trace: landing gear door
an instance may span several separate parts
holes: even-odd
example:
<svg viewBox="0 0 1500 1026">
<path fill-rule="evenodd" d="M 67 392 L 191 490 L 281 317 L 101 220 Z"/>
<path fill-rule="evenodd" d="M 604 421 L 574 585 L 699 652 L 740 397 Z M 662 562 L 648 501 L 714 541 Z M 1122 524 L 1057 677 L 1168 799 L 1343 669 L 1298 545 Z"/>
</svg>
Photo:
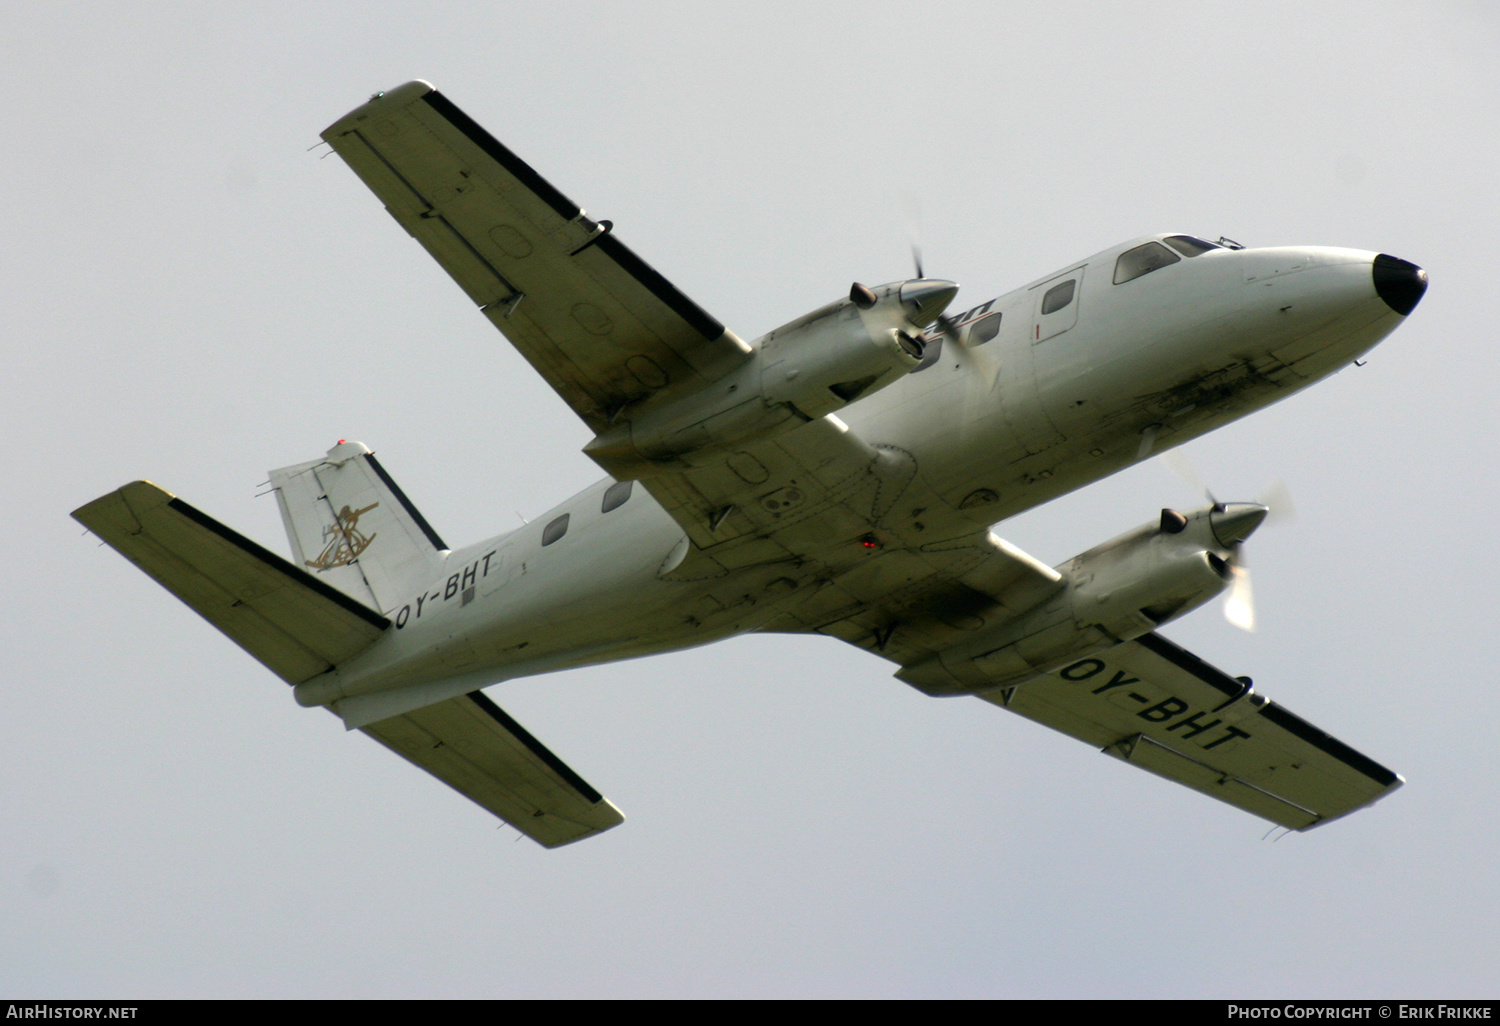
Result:
<svg viewBox="0 0 1500 1026">
<path fill-rule="evenodd" d="M 1081 285 L 1084 268 L 1079 267 L 1035 287 L 1033 342 L 1040 342 L 1063 332 L 1074 326 L 1077 320 L 1080 303 Z"/>
</svg>

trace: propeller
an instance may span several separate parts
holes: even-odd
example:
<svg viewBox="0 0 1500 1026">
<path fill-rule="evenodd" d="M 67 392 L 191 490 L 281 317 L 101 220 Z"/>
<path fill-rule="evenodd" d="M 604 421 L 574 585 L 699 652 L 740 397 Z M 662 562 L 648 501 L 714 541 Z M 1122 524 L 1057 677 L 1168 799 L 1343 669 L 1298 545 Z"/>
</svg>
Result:
<svg viewBox="0 0 1500 1026">
<path fill-rule="evenodd" d="M 936 316 L 935 322 L 944 336 L 956 346 L 960 344 L 960 334 L 956 325 L 943 311 Z M 915 273 L 915 278 L 924 281 L 926 277 L 920 247 L 914 240 L 911 244 L 912 257 Z"/>
<path fill-rule="evenodd" d="M 1293 522 L 1297 515 L 1292 495 L 1284 480 L 1276 479 L 1267 487 L 1263 489 L 1255 501 L 1270 510 L 1267 519 L 1281 525 Z M 1198 473 L 1181 449 L 1170 449 L 1160 453 L 1162 461 L 1173 471 L 1195 492 L 1205 496 L 1215 505 L 1223 505 Z"/>
<path fill-rule="evenodd" d="M 983 384 L 986 394 L 994 388 L 1000 370 L 998 360 L 986 359 L 963 344 L 961 332 L 957 323 L 941 310 L 931 321 L 949 344 L 955 361 L 962 365 L 966 372 L 976 375 Z M 912 193 L 903 190 L 901 198 L 916 280 L 927 280 L 920 242 L 921 230 L 920 204 Z"/>
<path fill-rule="evenodd" d="M 1196 491 L 1206 496 L 1214 507 L 1210 517 L 1216 538 L 1230 551 L 1226 566 L 1229 582 L 1223 609 L 1226 621 L 1241 629 L 1254 632 L 1255 614 L 1251 578 L 1245 555 L 1244 540 L 1263 522 L 1273 517 L 1283 523 L 1295 517 L 1295 508 L 1286 484 L 1279 480 L 1263 491 L 1262 500 L 1252 503 L 1225 503 L 1219 500 L 1180 450 L 1174 449 L 1162 453 L 1162 461 Z"/>
<path fill-rule="evenodd" d="M 1268 506 L 1258 503 L 1238 503 L 1226 504 L 1215 502 L 1209 515 L 1211 529 L 1215 537 L 1229 552 L 1226 564 L 1229 580 L 1229 586 L 1224 607 L 1226 619 L 1235 626 L 1247 631 L 1253 631 L 1255 619 L 1250 575 L 1245 561 L 1244 542 L 1266 518 L 1270 511 Z"/>
<path fill-rule="evenodd" d="M 926 280 L 925 271 L 920 242 L 922 232 L 920 202 L 914 193 L 903 189 L 901 193 L 901 202 L 906 231 L 909 241 L 915 280 Z M 957 346 L 959 342 L 959 333 L 955 324 L 946 314 L 940 311 L 936 316 L 935 321 L 943 335 Z"/>
</svg>

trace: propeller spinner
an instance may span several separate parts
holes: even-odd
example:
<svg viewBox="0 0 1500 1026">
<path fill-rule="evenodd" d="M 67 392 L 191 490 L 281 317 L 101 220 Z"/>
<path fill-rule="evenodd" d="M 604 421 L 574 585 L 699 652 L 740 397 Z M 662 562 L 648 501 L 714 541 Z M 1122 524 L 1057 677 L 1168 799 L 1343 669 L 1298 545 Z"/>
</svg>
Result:
<svg viewBox="0 0 1500 1026">
<path fill-rule="evenodd" d="M 908 319 L 914 327 L 925 328 L 936 322 L 946 322 L 943 312 L 959 291 L 959 286 L 951 281 L 919 277 L 901 284 L 899 298 Z M 949 329 L 945 326 L 945 335 Z"/>
</svg>

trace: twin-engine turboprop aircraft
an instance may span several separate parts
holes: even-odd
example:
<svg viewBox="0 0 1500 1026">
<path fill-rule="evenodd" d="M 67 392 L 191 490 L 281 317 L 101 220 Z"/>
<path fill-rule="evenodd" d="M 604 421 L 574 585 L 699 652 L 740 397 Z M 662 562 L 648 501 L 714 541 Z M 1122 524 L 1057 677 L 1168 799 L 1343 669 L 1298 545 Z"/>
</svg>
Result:
<svg viewBox="0 0 1500 1026">
<path fill-rule="evenodd" d="M 564 845 L 621 823 L 619 811 L 481 692 L 504 679 L 692 646 L 749 631 L 821 633 L 891 659 L 901 680 L 933 696 L 975 696 L 1097 746 L 1109 754 L 1292 829 L 1304 830 L 1372 803 L 1402 784 L 1402 778 L 1155 633 L 1243 578 L 1238 553 L 1268 510 L 1250 502 L 1173 511 L 1050 568 L 990 533 L 994 524 L 1272 403 L 1347 365 L 1398 327 L 1426 290 L 1425 271 L 1389 255 L 1326 247 L 1251 249 L 1171 233 L 1131 240 L 950 317 L 956 284 L 921 276 L 850 293 L 750 343 L 742 341 L 424 81 L 374 96 L 322 136 L 596 434 L 585 450 L 610 476 L 522 529 L 454 549 L 424 519 L 364 444 L 342 441 L 320 458 L 271 472 L 294 557 L 289 563 L 149 482 L 136 481 L 81 508 L 73 515 L 293 686 L 298 703 L 326 708 L 546 846 Z"/>
</svg>

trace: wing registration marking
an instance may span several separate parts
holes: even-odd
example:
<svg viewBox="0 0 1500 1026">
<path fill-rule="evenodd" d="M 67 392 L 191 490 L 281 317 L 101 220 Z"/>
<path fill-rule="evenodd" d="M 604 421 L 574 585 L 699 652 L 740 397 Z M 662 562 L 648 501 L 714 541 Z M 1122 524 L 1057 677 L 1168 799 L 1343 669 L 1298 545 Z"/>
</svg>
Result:
<svg viewBox="0 0 1500 1026">
<path fill-rule="evenodd" d="M 1188 701 L 1169 693 L 1154 699 L 1135 690 L 1118 691 L 1129 686 L 1143 684 L 1142 680 L 1123 670 L 1115 670 L 1106 681 L 1101 675 L 1109 668 L 1101 659 L 1087 657 L 1056 672 L 1063 680 L 1075 683 L 1088 682 L 1090 694 L 1108 701 L 1117 708 L 1184 740 L 1192 740 L 1206 752 L 1239 739 L 1249 739 L 1252 735 L 1213 715 L 1217 710 L 1202 709 L 1194 710 Z"/>
</svg>

